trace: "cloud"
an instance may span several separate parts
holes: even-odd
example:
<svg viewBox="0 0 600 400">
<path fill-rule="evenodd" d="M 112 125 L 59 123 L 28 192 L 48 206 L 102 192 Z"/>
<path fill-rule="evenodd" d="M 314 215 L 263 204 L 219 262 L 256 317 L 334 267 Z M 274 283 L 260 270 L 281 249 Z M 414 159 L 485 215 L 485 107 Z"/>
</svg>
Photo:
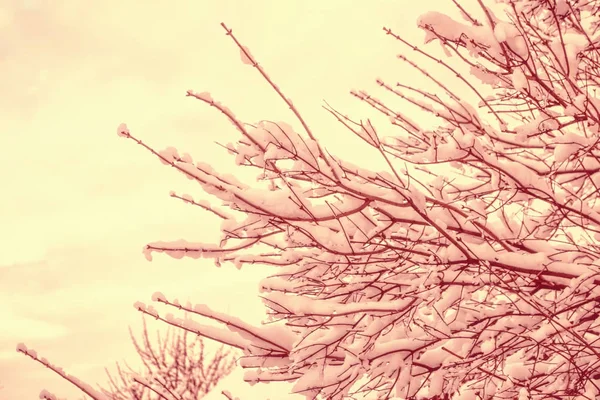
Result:
<svg viewBox="0 0 600 400">
<path fill-rule="evenodd" d="M 1 342 L 5 344 L 11 340 L 16 342 L 21 341 L 47 339 L 62 337 L 68 334 L 68 330 L 66 326 L 59 324 L 51 323 L 36 319 L 25 318 L 21 316 L 13 314 L 10 309 L 6 309 L 4 305 L 0 310 L 3 319 L 2 338 Z"/>
</svg>

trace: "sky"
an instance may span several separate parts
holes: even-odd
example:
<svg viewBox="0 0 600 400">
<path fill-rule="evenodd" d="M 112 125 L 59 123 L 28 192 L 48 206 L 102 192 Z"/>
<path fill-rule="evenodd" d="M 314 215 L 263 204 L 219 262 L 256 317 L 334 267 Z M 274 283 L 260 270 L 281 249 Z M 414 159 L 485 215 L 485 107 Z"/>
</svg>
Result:
<svg viewBox="0 0 600 400">
<path fill-rule="evenodd" d="M 42 388 L 67 399 L 80 399 L 80 393 L 52 372 L 14 350 L 19 341 L 89 384 L 106 383 L 104 368 L 124 359 L 134 366 L 137 359 L 128 335 L 128 326 L 138 330 L 141 316 L 132 305 L 137 300 L 149 303 L 152 293 L 159 290 L 170 298 L 202 303 L 259 324 L 265 314 L 256 289 L 259 281 L 273 270 L 258 266 L 216 268 L 210 260 L 176 260 L 157 254 L 150 263 L 141 255 L 144 244 L 159 240 L 219 241 L 219 219 L 169 197 L 170 190 L 208 199 L 201 189 L 133 143 L 117 136 L 116 126 L 126 122 L 132 134 L 157 149 L 173 146 L 223 171 L 239 173 L 230 156 L 213 142 L 234 142 L 239 135 L 218 111 L 185 96 L 186 90 L 207 91 L 234 111 L 239 120 L 252 123 L 263 119 L 285 121 L 299 128 L 293 116 L 256 70 L 241 62 L 239 50 L 219 25 L 224 21 L 299 109 L 322 142 L 332 153 L 377 170 L 380 160 L 374 158 L 322 108 L 325 100 L 340 111 L 358 119 L 372 117 L 374 112 L 347 93 L 352 89 L 376 90 L 375 77 L 390 77 L 390 82 L 409 76 L 412 83 L 421 79 L 394 56 L 407 50 L 382 31 L 384 25 L 421 45 L 424 35 L 416 29 L 417 16 L 431 8 L 447 7 L 450 2 L 307 0 L 272 1 L 192 0 L 143 2 L 128 0 L 83 1 L 79 0 L 3 0 L 0 4 L 0 181 L 3 194 L 0 198 L 0 318 L 0 400 L 37 398 Z M 264 397 L 241 384 L 228 390 L 245 400 Z M 241 376 L 238 370 L 228 384 L 234 387 Z M 149 328 L 164 329 L 156 321 Z M 273 398 L 286 399 L 281 393 Z"/>
</svg>

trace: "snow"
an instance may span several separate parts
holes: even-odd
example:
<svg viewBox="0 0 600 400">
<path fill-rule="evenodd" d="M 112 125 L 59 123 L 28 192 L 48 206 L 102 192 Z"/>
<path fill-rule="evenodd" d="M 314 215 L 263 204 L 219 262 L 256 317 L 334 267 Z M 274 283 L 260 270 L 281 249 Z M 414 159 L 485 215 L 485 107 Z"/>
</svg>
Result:
<svg viewBox="0 0 600 400">
<path fill-rule="evenodd" d="M 58 400 L 58 398 L 56 396 L 45 389 L 44 389 L 40 392 L 39 397 L 40 399 L 51 400 Z"/>
<path fill-rule="evenodd" d="M 240 56 L 243 63 L 249 65 L 253 65 L 254 63 L 252 59 L 252 57 L 249 50 L 246 46 L 242 46 L 240 49 Z"/>
<path fill-rule="evenodd" d="M 256 327 L 243 321 L 238 318 L 222 313 L 213 310 L 204 304 L 197 304 L 193 307 L 193 311 L 203 316 L 219 322 L 225 324 L 229 330 L 238 334 L 243 338 L 254 342 L 258 339 L 261 347 L 271 348 L 272 351 L 283 351 L 287 352 L 292 348 L 292 344 L 295 338 L 288 330 L 280 326 L 274 325 Z"/>
<path fill-rule="evenodd" d="M 448 359 L 453 356 L 443 349 L 443 345 L 431 348 L 418 358 L 418 363 L 426 365 L 432 368 L 436 368 L 443 365 L 447 363 Z"/>
<path fill-rule="evenodd" d="M 170 165 L 174 162 L 179 159 L 179 155 L 177 150 L 173 147 L 167 147 L 167 148 L 158 152 L 158 153 L 161 158 L 161 162 L 166 165 Z"/>
<path fill-rule="evenodd" d="M 196 334 L 207 338 L 242 350 L 250 348 L 250 342 L 245 339 L 238 334 L 222 328 L 217 328 L 213 326 L 205 325 L 199 323 L 189 318 L 178 318 L 169 313 L 165 316 L 164 321 L 175 327 L 179 327 Z"/>
<path fill-rule="evenodd" d="M 517 67 L 516 68 L 515 67 L 511 76 L 512 83 L 515 89 L 520 91 L 527 88 L 527 79 L 521 68 Z"/>
<path fill-rule="evenodd" d="M 598 265 L 578 260 L 592 258 L 577 247 L 571 233 L 563 226 L 552 227 L 551 213 L 561 204 L 565 215 L 575 210 L 592 220 L 599 217 L 591 205 L 569 193 L 585 183 L 572 184 L 557 174 L 573 166 L 579 151 L 596 144 L 588 132 L 563 126 L 563 116 L 555 109 L 534 113 L 514 124 L 497 121 L 503 132 L 497 132 L 469 105 L 453 98 L 450 106 L 403 96 L 417 107 L 451 123 L 447 130 L 415 132 L 424 140 L 414 142 L 415 153 L 403 154 L 412 163 L 450 161 L 441 165 L 442 173 L 424 184 L 413 177 L 414 166 L 398 169 L 402 175 L 367 170 L 321 150 L 316 139 L 301 137 L 289 124 L 263 121 L 251 127 L 239 123 L 230 110 L 214 100 L 209 93 L 187 93 L 221 110 L 245 137 L 228 147 L 238 165 L 259 169 L 262 188 L 252 187 L 201 162 L 194 165 L 191 156 L 170 147 L 157 153 L 163 163 L 174 167 L 229 207 L 247 216 L 241 220 L 224 216 L 222 244 L 181 241 L 148 243 L 143 253 L 149 261 L 153 252 L 162 252 L 174 258 L 214 258 L 217 265 L 226 260 L 240 268 L 243 264 L 267 262 L 280 266 L 281 275 L 264 279 L 261 284 L 271 320 L 283 318 L 287 325 L 254 326 L 201 304 L 183 307 L 156 291 L 151 299 L 221 324 L 219 328 L 169 314 L 162 318 L 154 307 L 137 301 L 134 308 L 159 320 L 245 351 L 239 364 L 245 368 L 244 380 L 255 383 L 266 380 L 294 380 L 291 390 L 314 393 L 317 386 L 326 399 L 341 380 L 355 381 L 362 373 L 393 375 L 397 371 L 396 396 L 413 397 L 426 378 L 412 370 L 442 367 L 422 390 L 430 395 L 451 391 L 454 399 L 476 399 L 476 384 L 456 362 L 477 354 L 470 364 L 473 369 L 499 356 L 495 368 L 510 378 L 499 390 L 506 393 L 519 392 L 516 382 L 528 379 L 532 373 L 528 351 L 508 348 L 515 335 L 528 342 L 552 342 L 559 326 L 571 328 L 585 315 L 585 309 L 555 315 L 553 321 L 542 320 L 536 307 L 573 302 L 572 294 L 592 290 Z M 531 96 L 545 102 L 533 61 L 517 28 L 489 13 L 492 26 L 460 23 L 438 12 L 429 12 L 418 19 L 428 42 L 440 37 L 463 44 L 473 57 L 482 56 L 490 63 L 514 52 L 523 57 L 520 63 L 507 63 L 507 74 L 478 65 L 471 70 L 478 79 L 518 97 Z M 582 35 L 567 31 L 561 39 L 550 39 L 548 56 L 575 84 L 579 54 L 587 43 Z M 569 286 L 551 298 L 542 287 L 539 296 L 518 297 L 518 287 L 536 276 Z M 563 112 L 575 117 L 597 103 L 567 84 L 552 95 L 575 99 Z M 479 182 L 472 185 L 444 176 L 446 164 Z M 380 145 L 370 124 L 356 133 L 374 147 Z M 241 62 L 258 67 L 247 48 L 239 44 Z M 235 385 L 230 396 L 248 400 L 250 392 Z M 544 368 L 569 368 L 557 355 Z M 245 251 L 255 245 L 271 248 L 257 255 Z M 36 358 L 37 354 L 20 343 L 17 350 Z M 534 157 L 514 151 L 525 144 Z M 487 318 L 494 323 L 483 328 L 476 318 Z M 125 124 L 119 126 L 119 136 L 130 137 Z M 424 100 L 435 101 L 438 97 L 424 92 Z M 445 372 L 456 380 L 443 385 Z M 179 198 L 193 204 L 192 195 L 184 194 Z M 464 165 L 471 161 L 481 167 L 480 171 Z M 360 90 L 357 97 L 377 100 Z M 565 231 L 558 246 L 556 231 Z M 209 203 L 196 203 L 211 211 Z M 504 277 L 514 279 L 510 288 Z M 558 13 L 567 10 L 561 2 Z M 520 389 L 519 398 L 529 395 Z M 510 315 L 516 307 L 521 314 Z"/>
<path fill-rule="evenodd" d="M 477 400 L 478 397 L 475 390 L 471 387 L 471 382 L 468 382 L 460 387 L 460 389 L 450 398 L 453 400 Z"/>
<path fill-rule="evenodd" d="M 134 308 L 137 310 L 141 311 L 145 311 L 146 310 L 146 306 L 143 302 L 137 301 L 134 304 Z"/>
<path fill-rule="evenodd" d="M 36 350 L 29 349 L 22 343 L 17 344 L 17 351 L 25 353 L 30 357 L 39 362 L 60 376 L 65 380 L 71 383 L 77 387 L 83 392 L 95 400 L 109 400 L 108 397 L 88 384 L 71 375 L 64 372 L 63 369 L 50 363 L 44 358 L 38 358 Z M 42 390 L 39 398 L 42 399 L 46 398 L 52 400 L 56 399 L 54 395 L 45 390 Z"/>
<path fill-rule="evenodd" d="M 496 23 L 494 30 L 494 36 L 498 42 L 505 42 L 509 39 L 517 37 L 519 33 L 515 26 L 512 24 L 503 21 Z"/>
<path fill-rule="evenodd" d="M 118 136 L 127 138 L 130 137 L 130 133 L 128 128 L 126 124 L 124 123 L 122 123 L 118 126 L 117 131 Z"/>
<path fill-rule="evenodd" d="M 154 318 L 158 319 L 158 315 L 159 316 L 157 311 L 152 305 L 148 305 L 144 311 L 146 313 L 149 315 L 153 316 Z"/>
<path fill-rule="evenodd" d="M 431 11 L 422 15 L 418 20 L 418 26 L 426 29 L 425 44 L 436 39 L 438 34 L 450 41 L 455 41 L 460 40 L 463 35 L 477 42 L 489 47 L 487 51 L 493 55 L 500 55 L 500 48 L 497 38 L 490 34 L 489 28 L 485 26 L 473 26 L 460 23 L 445 14 L 435 11 Z M 504 35 L 503 39 L 506 39 L 510 33 L 505 30 L 497 33 Z"/>
<path fill-rule="evenodd" d="M 580 147 L 578 144 L 568 143 L 560 143 L 555 146 L 554 151 L 554 158 L 557 163 L 562 163 L 568 159 L 580 149 Z"/>
<path fill-rule="evenodd" d="M 527 379 L 531 376 L 531 372 L 529 368 L 521 362 L 511 363 L 506 365 L 503 370 L 506 375 L 517 380 L 522 381 Z"/>
<path fill-rule="evenodd" d="M 481 350 L 483 353 L 484 354 L 488 354 L 495 350 L 495 340 L 491 339 L 490 339 L 483 341 L 481 345 Z"/>
<path fill-rule="evenodd" d="M 206 92 L 197 93 L 192 90 L 188 90 L 187 93 L 188 95 L 193 96 L 206 102 L 210 103 L 214 101 L 210 93 Z"/>
<path fill-rule="evenodd" d="M 268 301 L 277 304 L 298 315 L 320 315 L 325 316 L 333 314 L 340 315 L 359 313 L 367 310 L 371 313 L 376 313 L 380 312 L 384 313 L 392 311 L 396 312 L 404 310 L 412 300 L 410 299 L 405 299 L 394 301 L 366 302 L 342 304 L 336 301 L 330 300 L 321 300 L 302 297 L 275 292 L 270 292 L 266 297 Z"/>
<path fill-rule="evenodd" d="M 154 292 L 151 297 L 153 301 L 163 302 L 165 303 L 167 302 L 166 298 L 163 293 L 159 292 Z"/>
</svg>

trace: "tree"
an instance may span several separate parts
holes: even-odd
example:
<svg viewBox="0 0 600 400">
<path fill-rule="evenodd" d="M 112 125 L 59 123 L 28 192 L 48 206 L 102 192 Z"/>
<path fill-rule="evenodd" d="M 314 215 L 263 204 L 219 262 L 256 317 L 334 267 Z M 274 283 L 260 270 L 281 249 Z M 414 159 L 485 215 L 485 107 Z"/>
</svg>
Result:
<svg viewBox="0 0 600 400">
<path fill-rule="evenodd" d="M 131 338 L 137 352 L 145 368 L 144 374 L 139 374 L 127 365 L 128 371 L 124 370 L 117 362 L 118 378 L 113 376 L 107 371 L 109 382 L 109 388 L 103 390 L 110 400 L 128 400 L 133 399 L 140 400 L 163 399 L 167 400 L 192 399 L 196 400 L 201 398 L 211 390 L 221 379 L 229 374 L 235 365 L 235 359 L 221 347 L 209 361 L 206 357 L 203 340 L 198 336 L 190 340 L 187 331 L 178 330 L 175 335 L 170 328 L 162 340 L 158 332 L 157 339 L 158 348 L 153 347 L 149 338 L 145 320 L 143 320 L 143 332 L 141 345 L 130 330 Z"/>
<path fill-rule="evenodd" d="M 187 331 L 176 330 L 175 334 L 169 327 L 163 339 L 157 331 L 157 346 L 153 346 L 150 340 L 145 319 L 143 319 L 142 343 L 135 337 L 129 329 L 132 342 L 146 370 L 142 373 L 138 373 L 126 363 L 127 370 L 116 364 L 118 376 L 114 376 L 106 369 L 108 380 L 107 387 L 97 390 L 73 376 L 66 373 L 61 368 L 50 363 L 47 359 L 38 356 L 36 351 L 28 348 L 22 343 L 17 346 L 17 350 L 39 362 L 79 388 L 93 400 L 199 400 L 211 391 L 218 382 L 232 371 L 235 365 L 235 359 L 230 351 L 224 351 L 223 347 L 219 348 L 209 361 L 206 357 L 203 340 L 197 335 L 190 339 Z M 46 390 L 41 390 L 40 399 L 59 400 L 58 397 Z"/>
<path fill-rule="evenodd" d="M 304 131 L 300 135 L 287 123 L 267 121 L 248 126 L 209 94 L 190 91 L 186 94 L 220 110 L 241 133 L 241 140 L 225 146 L 241 166 L 258 169 L 262 186 L 251 187 L 171 148 L 157 152 L 121 125 L 118 135 L 131 139 L 220 199 L 234 214 L 183 196 L 173 195 L 223 218 L 221 243 L 157 242 L 146 245 L 146 257 L 157 251 L 176 257 L 213 258 L 217 264 L 228 261 L 237 265 L 260 262 L 278 267 L 278 272 L 260 282 L 271 324 L 257 328 L 201 305 L 184 307 L 156 292 L 152 300 L 225 324 L 226 329 L 218 330 L 191 320 L 159 315 L 152 306 L 137 302 L 135 308 L 164 322 L 243 350 L 242 366 L 247 369 L 245 379 L 252 382 L 289 381 L 308 398 L 340 399 L 349 397 L 457 399 L 517 398 L 522 399 L 595 399 L 600 393 L 599 314 L 600 216 L 598 212 L 600 103 L 595 95 L 599 82 L 598 41 L 600 2 L 579 0 L 528 0 L 500 2 L 501 10 L 480 0 L 471 11 L 454 0 L 464 22 L 433 11 L 418 20 L 428 42 L 439 41 L 447 55 L 441 58 L 384 28 L 386 34 L 414 52 L 398 57 L 431 81 L 435 91 L 377 80 L 384 92 L 396 97 L 404 112 L 364 92 L 351 93 L 388 119 L 397 129 L 393 136 L 383 136 L 371 121 L 354 121 L 327 105 L 326 110 L 388 163 L 388 171 L 373 171 L 338 158 L 324 149 L 299 112 L 227 26 L 222 25 L 241 51 L 242 61 L 255 68 L 292 111 Z M 461 86 L 452 86 L 415 61 L 412 55 L 450 72 Z M 424 111 L 437 126 L 429 130 L 410 118 L 411 108 Z M 477 99 L 477 105 L 467 101 L 465 91 Z"/>
</svg>

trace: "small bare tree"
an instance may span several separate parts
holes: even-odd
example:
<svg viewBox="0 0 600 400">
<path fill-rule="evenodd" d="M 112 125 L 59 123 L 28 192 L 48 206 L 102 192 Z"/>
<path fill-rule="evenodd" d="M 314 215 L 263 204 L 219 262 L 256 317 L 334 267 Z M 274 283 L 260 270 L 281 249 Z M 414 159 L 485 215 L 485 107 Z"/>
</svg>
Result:
<svg viewBox="0 0 600 400">
<path fill-rule="evenodd" d="M 190 336 L 188 330 L 173 330 L 169 328 L 163 338 L 158 331 L 155 346 L 149 337 L 145 319 L 144 319 L 141 341 L 134 336 L 130 327 L 129 331 L 132 341 L 145 369 L 142 373 L 138 373 L 125 362 L 126 369 L 117 363 L 117 376 L 113 376 L 106 368 L 109 381 L 107 387 L 96 389 L 72 375 L 68 374 L 61 368 L 52 364 L 45 357 L 39 357 L 36 351 L 28 348 L 22 343 L 17 345 L 17 351 L 26 355 L 54 372 L 77 387 L 86 395 L 95 400 L 198 400 L 205 396 L 218 382 L 232 371 L 236 363 L 234 353 L 221 347 L 215 353 L 211 360 L 206 357 L 204 342 L 199 335 Z M 40 393 L 40 399 L 51 400 L 61 400 L 57 396 L 44 389 Z"/>
<path fill-rule="evenodd" d="M 189 332 L 178 330 L 174 333 L 170 327 L 167 331 L 163 339 L 158 331 L 154 347 L 149 337 L 145 319 L 144 318 L 141 344 L 129 328 L 131 339 L 146 371 L 140 374 L 136 372 L 126 364 L 127 371 L 117 363 L 118 376 L 114 376 L 106 369 L 109 380 L 109 388 L 103 390 L 110 400 L 198 400 L 210 391 L 221 379 L 229 374 L 235 366 L 235 360 L 230 351 L 225 351 L 221 346 L 210 360 L 206 358 L 204 342 L 200 336 L 189 337 Z"/>
</svg>

